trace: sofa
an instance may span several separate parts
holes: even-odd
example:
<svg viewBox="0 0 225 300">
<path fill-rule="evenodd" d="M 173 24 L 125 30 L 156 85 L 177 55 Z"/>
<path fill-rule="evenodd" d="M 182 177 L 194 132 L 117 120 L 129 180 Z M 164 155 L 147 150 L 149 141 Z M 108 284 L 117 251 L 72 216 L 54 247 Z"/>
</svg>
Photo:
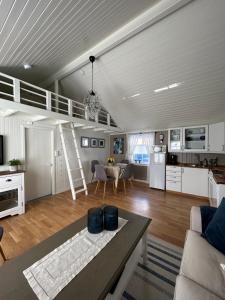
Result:
<svg viewBox="0 0 225 300">
<path fill-rule="evenodd" d="M 174 300 L 216 300 L 225 299 L 225 256 L 219 251 L 209 244 L 205 239 L 201 237 L 202 230 L 201 213 L 199 207 L 192 207 L 190 219 L 190 230 L 187 231 L 183 254 L 180 271 L 177 277 L 174 298 Z"/>
</svg>

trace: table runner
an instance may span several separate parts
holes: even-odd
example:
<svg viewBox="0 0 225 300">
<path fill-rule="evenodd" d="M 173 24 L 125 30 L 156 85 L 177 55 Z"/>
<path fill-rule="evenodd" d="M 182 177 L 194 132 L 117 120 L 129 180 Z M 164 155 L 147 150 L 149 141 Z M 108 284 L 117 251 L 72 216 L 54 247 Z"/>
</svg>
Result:
<svg viewBox="0 0 225 300">
<path fill-rule="evenodd" d="M 94 258 L 110 241 L 121 229 L 128 221 L 119 217 L 119 225 L 117 230 L 113 231 L 104 231 L 99 234 L 90 234 L 87 229 L 87 227 L 58 247 L 28 268 L 23 271 L 23 273 L 34 292 L 40 300 L 47 300 L 54 299 L 59 292 Z"/>
</svg>

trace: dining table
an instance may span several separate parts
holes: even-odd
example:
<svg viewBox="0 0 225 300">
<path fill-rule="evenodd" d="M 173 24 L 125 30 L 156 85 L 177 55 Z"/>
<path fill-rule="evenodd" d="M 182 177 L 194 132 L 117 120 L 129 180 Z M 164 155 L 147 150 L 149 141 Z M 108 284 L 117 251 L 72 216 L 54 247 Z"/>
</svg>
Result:
<svg viewBox="0 0 225 300">
<path fill-rule="evenodd" d="M 107 177 L 108 176 L 115 178 L 115 185 L 116 189 L 118 187 L 118 183 L 122 170 L 126 168 L 127 164 L 122 163 L 118 163 L 114 165 L 106 165 L 104 166 Z"/>
</svg>

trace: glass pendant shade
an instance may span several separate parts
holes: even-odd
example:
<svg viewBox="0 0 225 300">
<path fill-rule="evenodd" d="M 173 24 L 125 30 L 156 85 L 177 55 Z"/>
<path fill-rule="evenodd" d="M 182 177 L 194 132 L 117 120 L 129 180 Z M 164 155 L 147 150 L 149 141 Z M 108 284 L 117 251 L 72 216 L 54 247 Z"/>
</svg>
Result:
<svg viewBox="0 0 225 300">
<path fill-rule="evenodd" d="M 88 94 L 84 99 L 84 103 L 86 110 L 87 113 L 89 118 L 94 119 L 98 114 L 101 108 L 101 104 L 100 103 L 99 98 L 96 94 L 93 89 L 93 62 L 95 61 L 95 57 L 94 56 L 90 56 L 89 59 L 92 64 L 92 87 L 91 92 L 90 90 Z"/>
</svg>

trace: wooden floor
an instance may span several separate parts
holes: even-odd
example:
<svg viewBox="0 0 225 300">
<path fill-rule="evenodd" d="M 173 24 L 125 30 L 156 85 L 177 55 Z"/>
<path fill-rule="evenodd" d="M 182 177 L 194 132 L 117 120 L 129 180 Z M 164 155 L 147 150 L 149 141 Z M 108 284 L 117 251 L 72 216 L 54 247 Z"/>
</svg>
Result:
<svg viewBox="0 0 225 300">
<path fill-rule="evenodd" d="M 190 210 L 193 205 L 203 205 L 207 201 L 202 199 L 188 197 L 162 191 L 149 189 L 147 185 L 135 182 L 133 187 L 129 187 L 125 196 L 122 187 L 119 187 L 117 194 L 113 194 L 110 184 L 104 200 L 102 197 L 102 189 L 100 188 L 98 194 L 94 195 L 95 184 L 89 185 L 89 196 L 79 195 L 76 201 L 72 200 L 70 192 L 66 192 L 32 201 L 26 205 L 26 212 L 24 215 L 9 217 L 0 220 L 0 224 L 4 227 L 5 233 L 2 242 L 2 246 L 6 255 L 10 259 L 21 254 L 41 241 L 47 238 L 67 225 L 73 222 L 87 213 L 87 210 L 91 207 L 98 206 L 104 203 L 111 204 L 127 210 L 153 219 L 148 229 L 150 233 L 160 238 L 179 246 L 183 246 L 185 238 L 185 233 L 189 226 L 189 218 Z"/>
</svg>

